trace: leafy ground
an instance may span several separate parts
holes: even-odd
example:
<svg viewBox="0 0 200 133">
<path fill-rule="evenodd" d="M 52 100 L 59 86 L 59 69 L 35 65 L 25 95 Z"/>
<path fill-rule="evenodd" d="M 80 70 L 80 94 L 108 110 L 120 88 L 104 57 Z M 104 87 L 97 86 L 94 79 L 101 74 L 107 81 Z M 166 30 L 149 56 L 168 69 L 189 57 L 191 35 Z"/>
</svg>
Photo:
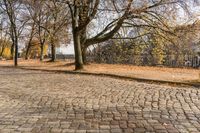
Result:
<svg viewBox="0 0 200 133">
<path fill-rule="evenodd" d="M 109 74 L 122 76 L 135 78 L 144 79 L 157 80 L 162 81 L 183 82 L 194 81 L 198 81 L 200 72 L 200 70 L 196 69 L 176 68 L 156 67 L 139 66 L 125 65 L 120 65 L 102 64 L 98 64 L 92 63 L 90 64 L 85 66 L 83 72 L 93 73 L 98 74 Z M 48 61 L 41 62 L 37 60 L 29 60 L 27 61 L 23 60 L 19 60 L 19 66 L 24 68 L 33 69 L 39 69 L 65 71 L 73 71 L 74 69 L 74 65 L 72 60 L 61 61 L 57 61 L 53 63 L 51 62 L 46 62 Z M 0 66 L 13 66 L 13 61 L 0 61 Z"/>
</svg>

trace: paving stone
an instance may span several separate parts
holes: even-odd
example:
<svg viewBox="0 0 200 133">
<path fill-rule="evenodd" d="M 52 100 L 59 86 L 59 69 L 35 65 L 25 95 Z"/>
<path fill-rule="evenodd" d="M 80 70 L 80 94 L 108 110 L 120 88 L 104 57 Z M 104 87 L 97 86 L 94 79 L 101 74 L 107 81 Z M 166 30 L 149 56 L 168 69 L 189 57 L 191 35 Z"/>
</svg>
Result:
<svg viewBox="0 0 200 133">
<path fill-rule="evenodd" d="M 158 133 L 196 133 L 200 132 L 200 89 L 193 87 L 173 87 L 165 85 L 161 85 L 149 84 L 140 82 L 128 81 L 103 77 L 77 75 L 59 74 L 47 72 L 30 71 L 11 68 L 0 68 L 0 133 L 7 133 L 12 132 L 19 133 L 23 132 L 42 133 L 47 133 L 49 132 L 56 133 L 130 133 L 135 132 Z"/>
</svg>

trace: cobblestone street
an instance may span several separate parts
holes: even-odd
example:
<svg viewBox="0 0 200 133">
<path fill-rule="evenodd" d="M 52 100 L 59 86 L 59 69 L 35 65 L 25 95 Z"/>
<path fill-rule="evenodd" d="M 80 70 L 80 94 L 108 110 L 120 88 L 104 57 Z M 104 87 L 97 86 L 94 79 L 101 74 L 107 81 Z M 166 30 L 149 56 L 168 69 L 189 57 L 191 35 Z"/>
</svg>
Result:
<svg viewBox="0 0 200 133">
<path fill-rule="evenodd" d="M 188 87 L 174 87 L 163 85 L 159 85 L 128 81 L 105 77 L 89 76 L 66 74 L 59 74 L 36 71 L 32 71 L 9 68 L 0 68 L 0 133 L 19 133 L 23 132 L 44 133 L 108 133 L 129 133 L 133 132 L 138 133 L 148 132 L 165 133 L 200 133 L 200 91 L 198 88 Z"/>
</svg>

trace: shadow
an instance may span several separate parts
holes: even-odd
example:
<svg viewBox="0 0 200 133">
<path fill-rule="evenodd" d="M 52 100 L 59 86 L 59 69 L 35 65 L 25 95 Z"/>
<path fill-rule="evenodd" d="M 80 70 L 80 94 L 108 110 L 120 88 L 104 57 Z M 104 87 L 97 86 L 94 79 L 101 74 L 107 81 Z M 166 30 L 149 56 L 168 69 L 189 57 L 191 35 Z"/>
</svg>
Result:
<svg viewBox="0 0 200 133">
<path fill-rule="evenodd" d="M 8 70 L 10 71 L 5 70 L 5 72 L 3 69 L 2 73 L 0 70 L 0 75 L 36 75 L 41 74 L 42 71 L 40 73 L 39 70 L 32 71 L 32 72 L 28 70 L 26 71 L 17 71 L 14 69 L 19 69 L 23 70 L 19 67 L 9 66 L 0 66 L 0 68 L 5 69 L 11 69 L 16 71 L 14 71 Z M 55 74 L 53 73 L 42 73 L 42 74 L 46 74 L 50 75 L 51 74 Z"/>
<path fill-rule="evenodd" d="M 5 66 L 1 67 L 4 68 L 11 68 L 27 70 L 37 71 L 50 72 L 57 73 L 74 74 L 90 76 L 95 76 L 106 77 L 118 79 L 123 80 L 135 81 L 140 82 L 151 84 L 156 84 L 161 85 L 159 84 L 171 86 L 186 87 L 190 86 L 195 87 L 200 87 L 200 83 L 196 84 L 198 83 L 192 82 L 185 82 L 169 81 L 160 80 L 148 79 L 135 77 L 131 77 L 114 74 L 104 73 L 94 73 L 83 70 L 79 71 L 73 70 L 51 70 L 43 69 L 39 69 L 39 67 L 32 68 L 20 66 L 16 67 L 8 66 L 9 67 Z M 68 64 L 71 65 L 73 64 Z"/>
<path fill-rule="evenodd" d="M 52 59 L 48 59 L 50 60 L 43 61 L 41 62 L 48 63 L 55 63 L 60 61 L 57 60 L 53 61 Z"/>
<path fill-rule="evenodd" d="M 4 66 L 0 66 L 0 68 L 18 68 L 14 66 L 9 66 L 5 65 Z"/>
<path fill-rule="evenodd" d="M 3 66 L 0 66 L 0 68 L 11 68 L 15 69 L 19 68 L 17 69 L 24 68 L 29 68 L 30 66 L 22 66 L 24 65 L 16 66 L 10 66 L 12 65 L 6 66 L 7 65 Z M 41 68 L 45 66 L 31 66 L 32 69 L 33 68 Z"/>
<path fill-rule="evenodd" d="M 63 65 L 59 65 L 55 67 L 68 67 L 76 65 L 75 64 L 75 62 L 71 62 L 73 63 L 68 63 Z"/>
<path fill-rule="evenodd" d="M 185 82 L 192 84 L 193 84 L 197 86 L 200 86 L 200 80 L 189 80 Z"/>
<path fill-rule="evenodd" d="M 37 75 L 42 74 L 40 73 L 33 73 L 35 72 L 32 73 L 28 72 L 30 73 L 26 72 L 28 73 L 23 73 L 17 72 L 7 73 L 5 74 L 0 72 L 0 77 L 2 75 L 6 76 L 7 75 Z M 44 75 L 53 75 L 53 73 L 42 73 Z"/>
</svg>

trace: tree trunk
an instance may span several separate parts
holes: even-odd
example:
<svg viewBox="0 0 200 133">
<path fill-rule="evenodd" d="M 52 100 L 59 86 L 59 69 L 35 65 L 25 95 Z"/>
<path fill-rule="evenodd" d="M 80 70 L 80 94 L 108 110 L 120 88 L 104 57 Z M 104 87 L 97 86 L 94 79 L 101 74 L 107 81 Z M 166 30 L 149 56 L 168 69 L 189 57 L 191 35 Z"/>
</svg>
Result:
<svg viewBox="0 0 200 133">
<path fill-rule="evenodd" d="M 74 40 L 74 44 L 75 58 L 75 70 L 79 70 L 83 69 L 83 64 L 82 51 L 80 41 L 80 37 L 79 33 L 76 32 L 78 31 L 74 31 L 73 36 Z"/>
<path fill-rule="evenodd" d="M 82 52 L 83 64 L 87 64 L 87 48 L 83 47 L 82 48 Z"/>
<path fill-rule="evenodd" d="M 40 54 L 40 61 L 43 61 L 44 57 L 44 44 L 41 44 L 40 47 L 40 51 L 41 49 Z"/>
<path fill-rule="evenodd" d="M 84 65 L 87 64 L 87 60 L 86 55 L 87 57 L 86 53 L 87 55 L 87 47 L 85 46 L 86 34 L 86 28 L 84 28 L 80 33 L 80 37 L 81 43 L 82 53 L 83 63 Z"/>
<path fill-rule="evenodd" d="M 17 66 L 18 66 L 18 38 L 16 36 L 15 41 L 15 52 L 14 65 Z"/>
<path fill-rule="evenodd" d="M 14 43 L 12 43 L 11 48 L 10 55 L 11 53 L 11 58 L 13 61 L 14 57 Z"/>
<path fill-rule="evenodd" d="M 4 56 L 3 55 L 3 50 L 1 50 L 0 57 Z"/>
<path fill-rule="evenodd" d="M 31 43 L 33 38 L 35 27 L 35 20 L 32 25 L 32 27 L 29 41 L 26 52 L 25 59 L 26 61 L 28 58 L 29 52 L 31 47 Z"/>
<path fill-rule="evenodd" d="M 54 44 L 51 44 L 51 51 L 52 57 L 51 55 L 51 60 L 53 63 L 56 59 L 56 49 Z"/>
<path fill-rule="evenodd" d="M 75 11 L 73 11 L 71 6 L 69 5 L 72 17 L 72 22 L 73 38 L 74 44 L 75 60 L 75 70 L 82 70 L 83 68 L 83 61 L 82 54 L 81 39 L 81 33 L 79 27 L 80 29 L 79 21 L 80 17 L 78 5 L 80 4 L 78 0 L 76 3 L 75 1 L 74 10 Z"/>
<path fill-rule="evenodd" d="M 25 60 L 28 60 L 29 53 L 31 45 L 31 43 L 29 42 L 27 47 L 25 56 Z"/>
<path fill-rule="evenodd" d="M 5 46 L 3 46 L 1 50 L 0 57 L 3 56 L 4 50 L 5 50 Z"/>
</svg>

